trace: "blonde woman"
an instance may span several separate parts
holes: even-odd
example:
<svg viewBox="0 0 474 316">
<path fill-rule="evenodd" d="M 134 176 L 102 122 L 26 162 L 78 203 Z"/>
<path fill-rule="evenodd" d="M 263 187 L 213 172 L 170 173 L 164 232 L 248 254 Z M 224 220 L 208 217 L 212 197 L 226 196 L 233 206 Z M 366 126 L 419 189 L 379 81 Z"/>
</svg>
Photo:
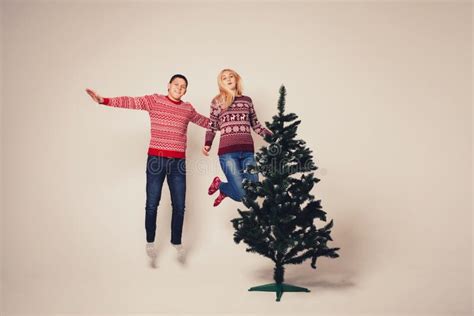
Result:
<svg viewBox="0 0 474 316">
<path fill-rule="evenodd" d="M 210 112 L 210 121 L 205 138 L 205 144 L 202 150 L 205 155 L 209 155 L 209 151 L 216 133 L 219 130 L 221 134 L 218 152 L 220 165 L 228 181 L 224 182 L 218 177 L 214 178 L 208 190 L 208 194 L 211 195 L 218 191 L 220 192 L 214 202 L 214 206 L 219 205 L 225 197 L 229 197 L 236 201 L 241 201 L 244 194 L 242 183 L 243 179 L 248 179 L 253 182 L 258 180 L 257 174 L 250 174 L 245 171 L 248 165 L 255 165 L 254 150 L 254 145 L 251 133 L 251 128 L 262 137 L 272 133 L 261 125 L 257 118 L 254 106 L 251 98 L 242 94 L 242 85 L 241 78 L 238 73 L 230 69 L 224 69 L 219 74 L 217 79 L 219 90 L 219 94 L 212 100 Z"/>
</svg>

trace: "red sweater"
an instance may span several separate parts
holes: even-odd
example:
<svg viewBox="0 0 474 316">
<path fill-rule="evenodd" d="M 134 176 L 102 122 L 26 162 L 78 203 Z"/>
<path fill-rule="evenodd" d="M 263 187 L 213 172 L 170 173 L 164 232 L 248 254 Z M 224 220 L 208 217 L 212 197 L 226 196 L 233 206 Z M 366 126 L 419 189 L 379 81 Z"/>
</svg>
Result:
<svg viewBox="0 0 474 316">
<path fill-rule="evenodd" d="M 251 98 L 247 96 L 235 97 L 234 102 L 224 112 L 214 101 L 211 105 L 210 118 L 210 123 L 206 132 L 205 141 L 205 146 L 211 146 L 217 130 L 221 132 L 218 155 L 227 153 L 240 151 L 247 152 L 254 152 L 254 145 L 250 130 L 252 129 L 259 135 L 264 136 L 272 133 L 260 124 L 257 118 Z"/>
<path fill-rule="evenodd" d="M 151 124 L 151 137 L 148 152 L 149 155 L 166 157 L 171 158 L 185 158 L 187 135 L 187 128 L 190 121 L 205 128 L 209 126 L 209 119 L 198 113 L 190 103 L 181 101 L 177 102 L 172 100 L 166 96 L 157 94 L 153 94 L 140 97 L 129 97 L 125 96 L 112 98 L 104 98 L 103 104 L 110 106 L 124 108 L 139 110 L 144 110 L 149 113 Z"/>
</svg>

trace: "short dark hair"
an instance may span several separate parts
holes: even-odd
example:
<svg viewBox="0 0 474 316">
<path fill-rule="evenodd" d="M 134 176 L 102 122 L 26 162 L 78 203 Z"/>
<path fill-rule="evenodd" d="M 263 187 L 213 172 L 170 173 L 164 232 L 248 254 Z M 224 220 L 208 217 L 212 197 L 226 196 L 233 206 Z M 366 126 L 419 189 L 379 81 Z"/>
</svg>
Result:
<svg viewBox="0 0 474 316">
<path fill-rule="evenodd" d="M 174 79 L 179 78 L 183 79 L 185 81 L 186 85 L 187 88 L 188 84 L 188 81 L 186 77 L 184 75 L 180 74 L 176 74 L 172 76 L 169 82 L 170 83 L 172 83 Z"/>
</svg>

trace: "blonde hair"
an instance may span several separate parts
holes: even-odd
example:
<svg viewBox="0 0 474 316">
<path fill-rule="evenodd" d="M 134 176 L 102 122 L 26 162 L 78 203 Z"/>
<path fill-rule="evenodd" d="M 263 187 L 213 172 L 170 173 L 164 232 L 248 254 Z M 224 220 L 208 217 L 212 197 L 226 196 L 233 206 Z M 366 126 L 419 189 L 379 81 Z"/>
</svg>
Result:
<svg viewBox="0 0 474 316">
<path fill-rule="evenodd" d="M 242 83 L 240 75 L 232 69 L 224 69 L 218 74 L 217 81 L 219 90 L 219 94 L 212 101 L 225 111 L 233 102 L 236 95 L 241 95 L 243 90 L 242 87 Z M 236 82 L 236 94 L 231 90 L 223 83 L 222 76 L 225 72 L 229 72 L 235 76 Z"/>
</svg>

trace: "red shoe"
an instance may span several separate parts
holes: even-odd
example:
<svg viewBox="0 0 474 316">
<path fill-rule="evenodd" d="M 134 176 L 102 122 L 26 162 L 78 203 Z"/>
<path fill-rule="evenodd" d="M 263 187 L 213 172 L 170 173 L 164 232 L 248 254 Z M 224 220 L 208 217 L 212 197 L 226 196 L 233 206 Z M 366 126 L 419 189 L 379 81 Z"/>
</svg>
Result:
<svg viewBox="0 0 474 316">
<path fill-rule="evenodd" d="M 208 189 L 208 194 L 211 195 L 215 193 L 219 188 L 219 186 L 221 182 L 220 178 L 217 175 L 213 180 L 209 188 Z"/>
<path fill-rule="evenodd" d="M 222 192 L 220 192 L 219 196 L 215 199 L 214 203 L 214 207 L 218 206 L 222 201 L 225 197 L 228 197 Z"/>
</svg>

